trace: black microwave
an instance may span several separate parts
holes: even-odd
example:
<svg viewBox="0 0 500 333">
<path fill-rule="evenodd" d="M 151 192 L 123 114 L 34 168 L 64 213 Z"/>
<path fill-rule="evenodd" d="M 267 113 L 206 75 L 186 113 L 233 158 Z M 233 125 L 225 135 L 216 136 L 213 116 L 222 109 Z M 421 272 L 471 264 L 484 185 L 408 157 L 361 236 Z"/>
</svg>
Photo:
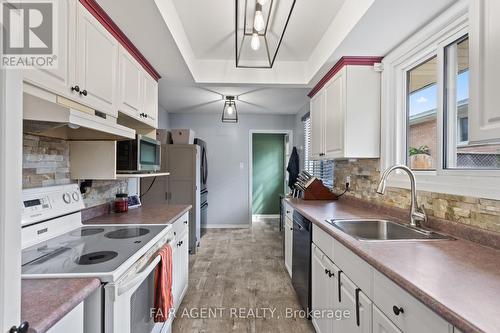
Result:
<svg viewBox="0 0 500 333">
<path fill-rule="evenodd" d="M 117 172 L 122 173 L 133 173 L 152 172 L 159 171 L 161 167 L 161 142 L 142 135 L 137 135 L 135 140 L 117 141 Z"/>
</svg>

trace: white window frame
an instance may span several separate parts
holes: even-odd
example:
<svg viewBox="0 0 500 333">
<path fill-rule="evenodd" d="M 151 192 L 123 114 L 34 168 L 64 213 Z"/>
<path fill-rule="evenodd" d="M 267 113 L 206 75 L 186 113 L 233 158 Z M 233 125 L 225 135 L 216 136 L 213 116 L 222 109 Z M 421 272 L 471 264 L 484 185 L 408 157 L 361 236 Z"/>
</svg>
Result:
<svg viewBox="0 0 500 333">
<path fill-rule="evenodd" d="M 500 171 L 492 170 L 456 170 L 444 169 L 443 133 L 444 96 L 443 92 L 444 70 L 444 48 L 469 33 L 468 1 L 460 1 L 407 40 L 384 58 L 382 79 L 381 170 L 396 164 L 406 164 L 407 156 L 407 140 L 406 131 L 407 123 L 406 92 L 406 75 L 408 71 L 433 56 L 437 56 L 438 70 L 438 94 L 437 123 L 438 133 L 436 171 L 415 171 L 419 190 L 494 199 L 500 199 Z M 410 188 L 408 177 L 400 172 L 389 177 L 388 186 L 403 188 Z"/>
</svg>

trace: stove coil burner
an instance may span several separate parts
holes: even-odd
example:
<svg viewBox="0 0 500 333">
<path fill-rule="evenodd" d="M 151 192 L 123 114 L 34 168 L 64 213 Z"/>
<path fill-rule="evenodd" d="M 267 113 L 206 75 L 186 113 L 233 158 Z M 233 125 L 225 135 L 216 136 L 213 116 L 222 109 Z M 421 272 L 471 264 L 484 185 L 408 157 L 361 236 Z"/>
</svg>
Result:
<svg viewBox="0 0 500 333">
<path fill-rule="evenodd" d="M 94 252 L 86 254 L 83 255 L 78 258 L 76 262 L 79 265 L 89 265 L 101 263 L 108 261 L 114 258 L 118 255 L 118 253 L 113 251 L 100 251 L 98 252 Z"/>
<path fill-rule="evenodd" d="M 88 236 L 98 234 L 104 232 L 104 228 L 82 228 L 82 229 L 72 232 L 71 233 L 72 236 L 83 236 L 81 237 Z"/>
<path fill-rule="evenodd" d="M 123 239 L 134 238 L 138 237 L 143 236 L 149 233 L 150 231 L 149 229 L 141 228 L 122 228 L 124 229 L 120 229 L 113 231 L 109 232 L 104 235 L 106 238 L 115 239 Z"/>
</svg>

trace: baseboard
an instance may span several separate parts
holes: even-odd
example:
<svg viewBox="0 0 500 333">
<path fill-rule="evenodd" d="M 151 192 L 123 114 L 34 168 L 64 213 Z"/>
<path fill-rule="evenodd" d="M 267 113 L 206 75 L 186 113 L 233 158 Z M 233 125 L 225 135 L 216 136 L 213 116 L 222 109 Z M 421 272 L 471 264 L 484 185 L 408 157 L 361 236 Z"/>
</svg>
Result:
<svg viewBox="0 0 500 333">
<path fill-rule="evenodd" d="M 248 228 L 251 226 L 248 224 L 204 224 L 200 226 L 203 229 L 221 229 L 240 228 Z"/>
<path fill-rule="evenodd" d="M 252 217 L 258 219 L 273 219 L 280 218 L 280 215 L 278 214 L 253 214 Z"/>
</svg>

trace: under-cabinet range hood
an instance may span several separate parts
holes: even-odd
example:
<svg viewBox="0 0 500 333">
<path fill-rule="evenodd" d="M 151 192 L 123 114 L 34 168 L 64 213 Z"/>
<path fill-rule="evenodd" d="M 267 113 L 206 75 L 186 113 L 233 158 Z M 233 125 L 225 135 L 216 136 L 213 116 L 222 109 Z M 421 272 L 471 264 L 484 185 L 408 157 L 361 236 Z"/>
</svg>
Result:
<svg viewBox="0 0 500 333">
<path fill-rule="evenodd" d="M 23 132 L 28 133 L 70 140 L 113 140 L 134 139 L 136 133 L 133 129 L 117 124 L 115 118 L 82 105 L 60 96 L 51 93 L 25 83 L 23 93 L 23 117 L 24 127 Z"/>
</svg>

